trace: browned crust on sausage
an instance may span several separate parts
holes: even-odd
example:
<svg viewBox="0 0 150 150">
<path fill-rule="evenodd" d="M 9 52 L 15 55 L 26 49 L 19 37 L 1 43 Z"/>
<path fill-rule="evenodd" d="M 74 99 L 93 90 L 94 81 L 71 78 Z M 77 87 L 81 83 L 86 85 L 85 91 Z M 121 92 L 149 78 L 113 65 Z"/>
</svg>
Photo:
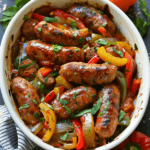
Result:
<svg viewBox="0 0 150 150">
<path fill-rule="evenodd" d="M 59 73 L 59 74 L 64 76 L 70 82 L 72 82 L 78 84 L 85 84 L 85 83 L 89 85 L 94 85 L 108 83 L 112 82 L 115 79 L 117 71 L 117 67 L 113 65 L 107 64 L 90 64 L 79 62 L 72 62 L 70 63 L 69 63 L 62 65 L 60 70 Z"/>
</svg>

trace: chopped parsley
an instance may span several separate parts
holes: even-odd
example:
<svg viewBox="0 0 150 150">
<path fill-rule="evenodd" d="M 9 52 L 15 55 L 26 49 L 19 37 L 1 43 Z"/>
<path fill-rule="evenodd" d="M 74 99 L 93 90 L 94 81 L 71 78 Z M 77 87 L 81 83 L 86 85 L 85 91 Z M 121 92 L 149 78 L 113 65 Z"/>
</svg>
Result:
<svg viewBox="0 0 150 150">
<path fill-rule="evenodd" d="M 69 101 L 65 100 L 61 100 L 60 98 L 60 103 L 63 105 L 69 104 Z"/>
<path fill-rule="evenodd" d="M 90 96 L 86 95 L 87 98 L 90 98 L 88 97 Z"/>
<path fill-rule="evenodd" d="M 87 85 L 85 88 L 86 92 L 88 89 Z"/>
<path fill-rule="evenodd" d="M 77 35 L 76 33 L 75 33 L 72 34 L 76 39 Z"/>
<path fill-rule="evenodd" d="M 28 16 L 26 14 L 24 17 L 25 21 L 29 20 Z"/>
<path fill-rule="evenodd" d="M 45 77 L 45 82 L 48 82 L 48 77 Z"/>
<path fill-rule="evenodd" d="M 107 110 L 110 105 L 110 102 L 108 100 L 107 102 L 103 112 L 102 112 L 98 115 L 101 116 L 106 113 Z"/>
<path fill-rule="evenodd" d="M 36 119 L 40 118 L 39 117 L 39 114 L 36 112 L 33 114 Z"/>
<path fill-rule="evenodd" d="M 73 21 L 71 23 L 71 27 L 73 30 L 77 30 L 76 23 L 77 22 Z"/>
<path fill-rule="evenodd" d="M 76 50 L 74 51 L 79 52 L 79 49 L 77 48 L 74 49 Z"/>
<path fill-rule="evenodd" d="M 88 44 L 87 44 L 85 45 L 84 45 L 82 49 L 84 50 L 84 49 L 88 47 Z"/>
<path fill-rule="evenodd" d="M 44 97 L 42 97 L 41 100 L 42 103 L 44 101 Z"/>
<path fill-rule="evenodd" d="M 58 44 L 52 46 L 53 48 L 54 53 L 56 54 L 56 52 L 59 52 L 62 48 L 64 46 L 56 45 Z"/>
<path fill-rule="evenodd" d="M 17 57 L 14 62 L 14 68 L 17 69 L 18 69 L 19 65 L 19 58 Z"/>
<path fill-rule="evenodd" d="M 60 136 L 60 139 L 64 141 L 66 140 L 68 136 L 68 132 L 64 134 L 65 135 Z"/>
<path fill-rule="evenodd" d="M 71 118 L 74 118 L 75 116 L 71 111 L 66 105 L 63 105 L 63 106 L 67 111 L 70 115 Z"/>
<path fill-rule="evenodd" d="M 45 119 L 44 118 L 40 118 L 39 121 L 45 121 Z"/>
<path fill-rule="evenodd" d="M 106 22 L 105 24 L 104 22 L 102 26 L 105 27 L 107 27 L 105 26 L 109 23 Z"/>
<path fill-rule="evenodd" d="M 95 98 L 95 94 L 92 94 L 92 98 Z"/>
<path fill-rule="evenodd" d="M 91 113 L 91 109 L 87 109 L 85 110 L 84 110 L 76 114 L 75 117 L 79 117 L 82 116 L 87 113 Z"/>
<path fill-rule="evenodd" d="M 117 53 L 119 56 L 124 57 L 124 56 L 123 52 L 116 50 L 118 49 L 113 48 L 113 51 Z"/>
<path fill-rule="evenodd" d="M 23 68 L 27 68 L 31 66 L 35 63 L 37 62 L 35 61 L 34 61 L 31 63 L 26 65 L 22 65 L 18 67 L 18 70 L 22 68 L 25 69 Z"/>
<path fill-rule="evenodd" d="M 30 98 L 30 92 L 28 95 L 28 98 Z"/>
<path fill-rule="evenodd" d="M 100 45 L 104 45 L 103 46 L 107 45 L 108 42 L 102 39 L 95 41 L 96 42 Z"/>
<path fill-rule="evenodd" d="M 83 37 L 80 37 L 79 40 L 80 45 L 82 42 L 83 44 L 83 39 L 84 41 Z"/>
<path fill-rule="evenodd" d="M 78 93 L 79 92 L 75 92 L 72 98 L 75 99 Z"/>
<path fill-rule="evenodd" d="M 35 100 L 30 100 L 33 101 L 35 105 L 38 105 L 38 102 Z"/>
<path fill-rule="evenodd" d="M 108 42 L 107 46 L 109 47 L 111 45 L 117 45 L 117 43 L 115 42 Z"/>
<path fill-rule="evenodd" d="M 74 75 L 77 75 L 77 73 L 74 73 Z"/>
<path fill-rule="evenodd" d="M 99 99 L 98 99 L 96 104 L 92 107 L 91 112 L 92 115 L 96 114 L 97 112 L 100 108 L 102 101 Z"/>
<path fill-rule="evenodd" d="M 30 106 L 27 104 L 23 104 L 19 109 L 19 110 L 24 108 L 28 108 Z"/>
<path fill-rule="evenodd" d="M 56 98 L 57 101 L 59 101 L 59 92 Z"/>
<path fill-rule="evenodd" d="M 119 122 L 120 122 L 126 114 L 123 110 L 120 111 Z"/>
<path fill-rule="evenodd" d="M 42 30 L 42 28 L 38 28 L 38 33 L 40 34 Z"/>
<path fill-rule="evenodd" d="M 45 17 L 43 20 L 49 22 L 57 22 L 59 20 L 56 18 Z"/>
<path fill-rule="evenodd" d="M 103 15 L 105 13 L 99 10 L 99 13 Z"/>
</svg>

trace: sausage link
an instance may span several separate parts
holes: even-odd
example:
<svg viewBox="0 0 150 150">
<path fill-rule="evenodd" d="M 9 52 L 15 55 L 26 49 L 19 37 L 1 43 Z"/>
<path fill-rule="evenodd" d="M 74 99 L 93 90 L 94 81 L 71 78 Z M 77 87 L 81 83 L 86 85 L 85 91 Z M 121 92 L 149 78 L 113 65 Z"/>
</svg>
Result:
<svg viewBox="0 0 150 150">
<path fill-rule="evenodd" d="M 103 138 L 107 138 L 111 137 L 114 133 L 118 124 L 119 111 L 120 93 L 116 85 L 112 84 L 110 85 L 106 85 L 98 94 L 98 98 L 100 98 L 102 102 L 100 109 L 97 116 L 97 119 L 95 127 L 95 131 L 99 136 L 99 137 Z"/>
<path fill-rule="evenodd" d="M 106 30 L 113 36 L 115 34 L 116 28 L 113 22 L 109 19 L 107 15 L 103 14 L 104 15 L 100 14 L 99 10 L 96 9 L 92 7 L 86 6 L 73 6 L 69 8 L 67 12 L 72 15 L 80 19 L 87 27 L 91 29 L 95 32 L 99 33 L 98 28 L 105 25 Z"/>
<path fill-rule="evenodd" d="M 73 113 L 78 110 L 82 110 L 86 108 L 91 104 L 95 102 L 97 98 L 97 93 L 95 89 L 89 86 L 88 87 L 82 86 L 75 88 L 68 91 L 67 91 L 61 95 L 60 96 L 59 101 L 55 99 L 52 103 L 55 113 L 59 119 L 67 119 L 70 115 L 70 114 L 65 108 L 60 101 L 61 100 L 66 100 L 70 103 L 66 104 L 66 105 L 71 112 L 72 113 Z"/>
<path fill-rule="evenodd" d="M 37 113 L 39 116 L 40 118 L 41 114 L 39 110 L 38 104 L 40 103 L 39 97 L 36 90 L 33 87 L 26 79 L 19 77 L 17 77 L 13 79 L 11 83 L 12 91 L 12 92 L 14 95 L 16 99 L 18 104 L 19 104 L 19 107 L 23 106 L 23 104 L 27 104 L 29 106 L 28 108 L 24 108 L 20 109 L 20 112 L 22 119 L 28 123 L 32 124 L 36 124 L 38 121 L 39 120 L 34 117 L 34 113 Z M 36 105 L 33 101 L 34 99 L 37 103 Z"/>
<path fill-rule="evenodd" d="M 35 26 L 34 30 L 38 38 L 44 41 L 44 42 L 56 44 L 60 44 L 66 46 L 81 46 L 85 43 L 86 39 L 86 38 L 88 35 L 88 30 L 85 32 L 84 32 L 80 30 L 63 30 L 60 28 L 56 27 L 50 23 L 45 23 L 47 22 L 43 21 L 39 23 Z"/>
<path fill-rule="evenodd" d="M 107 64 L 90 64 L 79 62 L 70 62 L 72 63 L 68 63 L 61 66 L 61 68 L 59 72 L 59 74 L 63 76 L 70 82 L 72 82 L 78 84 L 85 84 L 85 83 L 89 85 L 94 85 L 108 83 L 112 82 L 115 79 L 117 71 L 117 67 L 113 65 Z"/>
<path fill-rule="evenodd" d="M 64 47 L 62 48 L 58 51 L 54 51 L 53 45 L 50 45 L 45 43 L 38 40 L 33 40 L 29 42 L 26 48 L 26 52 L 29 58 L 35 60 L 37 60 L 40 65 L 58 65 L 64 64 L 68 62 L 76 61 L 79 62 L 83 62 L 84 60 L 84 53 L 82 49 L 75 47 Z"/>
<path fill-rule="evenodd" d="M 18 75 L 21 77 L 25 78 L 29 78 L 30 80 L 30 81 L 34 79 L 39 68 L 38 64 L 36 63 L 35 63 L 30 66 L 26 68 L 20 68 L 18 72 Z M 33 61 L 29 59 L 25 59 L 27 60 L 22 61 L 20 65 L 18 66 L 24 65 L 28 65 L 32 63 L 33 63 Z"/>
<path fill-rule="evenodd" d="M 38 24 L 39 21 L 36 19 L 31 19 L 29 20 L 24 23 L 22 31 L 24 36 L 28 39 L 31 40 L 37 38 L 36 33 L 34 31 L 34 26 Z"/>
</svg>

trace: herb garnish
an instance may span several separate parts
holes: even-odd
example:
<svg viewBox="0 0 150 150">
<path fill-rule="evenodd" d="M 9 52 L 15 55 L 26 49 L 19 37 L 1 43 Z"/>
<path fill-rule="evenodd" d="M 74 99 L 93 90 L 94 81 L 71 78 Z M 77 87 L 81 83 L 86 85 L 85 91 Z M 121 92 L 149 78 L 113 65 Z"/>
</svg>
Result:
<svg viewBox="0 0 150 150">
<path fill-rule="evenodd" d="M 88 110 L 84 110 L 75 115 L 75 117 L 79 117 L 82 116 L 87 113 L 91 113 L 91 109 L 86 109 Z"/>
<path fill-rule="evenodd" d="M 93 115 L 96 114 L 96 113 L 100 108 L 102 101 L 99 99 L 98 98 L 96 105 L 93 106 L 91 110 L 91 114 Z"/>
<path fill-rule="evenodd" d="M 116 50 L 118 49 L 113 48 L 113 51 L 117 53 L 119 56 L 124 57 L 124 56 L 123 52 Z"/>
<path fill-rule="evenodd" d="M 108 42 L 102 39 L 95 41 L 96 42 L 100 45 L 104 45 L 103 46 L 107 45 Z"/>
<path fill-rule="evenodd" d="M 117 43 L 115 42 L 108 42 L 107 46 L 109 47 L 111 45 L 117 45 Z"/>
<path fill-rule="evenodd" d="M 126 114 L 123 110 L 120 111 L 119 122 L 120 122 Z"/>
<path fill-rule="evenodd" d="M 59 101 L 59 92 L 56 98 L 57 101 Z"/>
<path fill-rule="evenodd" d="M 60 137 L 61 140 L 66 140 L 68 136 L 68 132 L 63 135 L 61 136 Z"/>
<path fill-rule="evenodd" d="M 38 28 L 38 33 L 40 34 L 42 30 L 42 28 Z"/>
<path fill-rule="evenodd" d="M 57 22 L 59 20 L 56 18 L 45 17 L 43 20 L 49 22 Z"/>
<path fill-rule="evenodd" d="M 83 37 L 80 37 L 79 40 L 80 45 L 82 42 L 83 44 L 83 39 L 84 41 Z"/>
<path fill-rule="evenodd" d="M 84 49 L 88 47 L 88 44 L 87 44 L 85 45 L 84 45 L 82 49 L 84 50 Z"/>
<path fill-rule="evenodd" d="M 40 118 L 39 117 L 39 114 L 36 112 L 33 114 L 36 119 Z"/>
<path fill-rule="evenodd" d="M 106 113 L 107 110 L 110 105 L 110 103 L 111 102 L 107 101 L 106 106 L 104 109 L 105 110 L 98 115 L 101 116 Z"/>
<path fill-rule="evenodd" d="M 23 68 L 27 68 L 31 66 L 35 63 L 37 62 L 35 61 L 34 61 L 31 63 L 26 65 L 22 65 L 18 67 L 18 70 L 22 68 L 25 69 Z"/>
<path fill-rule="evenodd" d="M 30 98 L 30 92 L 28 95 L 28 98 Z"/>
<path fill-rule="evenodd" d="M 19 109 L 19 110 L 24 108 L 28 108 L 30 106 L 27 104 L 23 104 Z"/>
<path fill-rule="evenodd" d="M 41 100 L 42 103 L 44 101 L 44 97 L 42 97 Z"/>
<path fill-rule="evenodd" d="M 106 27 L 107 24 L 109 24 L 107 22 L 105 23 L 101 26 Z"/>
<path fill-rule="evenodd" d="M 69 101 L 65 100 L 61 100 L 60 98 L 60 103 L 63 105 L 69 104 Z"/>
<path fill-rule="evenodd" d="M 53 48 L 54 53 L 55 55 L 57 51 L 58 53 L 62 48 L 64 46 L 56 45 L 58 44 L 52 46 Z"/>
<path fill-rule="evenodd" d="M 15 69 L 18 69 L 19 65 L 19 59 L 18 56 L 15 60 L 14 65 Z"/>
<path fill-rule="evenodd" d="M 99 10 L 99 13 L 103 15 L 104 13 L 103 12 Z"/>
<path fill-rule="evenodd" d="M 75 92 L 72 98 L 75 99 L 78 93 L 79 92 Z"/>
<path fill-rule="evenodd" d="M 40 118 L 39 121 L 45 121 L 45 119 L 44 118 Z"/>
<path fill-rule="evenodd" d="M 76 23 L 77 22 L 73 21 L 71 23 L 71 27 L 73 30 L 77 30 Z"/>
<path fill-rule="evenodd" d="M 35 105 L 38 105 L 38 102 L 35 100 L 30 100 L 33 101 Z"/>
<path fill-rule="evenodd" d="M 48 82 L 48 77 L 45 77 L 45 82 Z"/>
</svg>

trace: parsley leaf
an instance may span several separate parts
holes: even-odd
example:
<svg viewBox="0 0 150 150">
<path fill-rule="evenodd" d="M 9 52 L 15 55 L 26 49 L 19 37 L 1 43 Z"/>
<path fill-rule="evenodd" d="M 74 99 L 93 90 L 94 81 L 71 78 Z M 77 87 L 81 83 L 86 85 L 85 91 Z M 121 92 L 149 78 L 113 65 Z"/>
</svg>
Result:
<svg viewBox="0 0 150 150">
<path fill-rule="evenodd" d="M 126 114 L 123 110 L 120 111 L 119 122 L 120 122 Z"/>
<path fill-rule="evenodd" d="M 31 0 L 16 0 L 15 3 L 15 5 L 13 6 L 8 7 L 7 10 L 2 13 L 3 15 L 3 17 L 1 17 L 0 22 L 2 22 L 3 30 L 7 30 L 6 29 L 9 23 L 15 15 L 19 10 L 20 9 L 27 3 Z"/>
<path fill-rule="evenodd" d="M 119 56 L 124 57 L 124 54 L 120 51 L 116 50 L 118 49 L 113 48 L 113 51 L 119 55 Z"/>
<path fill-rule="evenodd" d="M 84 110 L 75 115 L 75 117 L 79 117 L 82 116 L 87 113 L 91 113 L 91 109 L 87 109 L 85 110 Z"/>
<path fill-rule="evenodd" d="M 117 43 L 115 42 L 108 42 L 107 46 L 109 47 L 111 45 L 117 45 Z"/>
<path fill-rule="evenodd" d="M 56 55 L 56 52 L 59 52 L 62 48 L 64 46 L 57 45 L 53 45 L 53 50 Z"/>
<path fill-rule="evenodd" d="M 68 132 L 63 135 L 61 136 L 60 137 L 61 140 L 66 140 L 68 136 Z"/>
<path fill-rule="evenodd" d="M 73 21 L 71 23 L 71 27 L 73 30 L 77 30 L 76 23 L 77 22 Z"/>
<path fill-rule="evenodd" d="M 19 65 L 19 59 L 18 56 L 15 60 L 14 65 L 15 69 L 18 69 Z"/>
<path fill-rule="evenodd" d="M 59 20 L 56 18 L 45 17 L 43 20 L 49 22 L 57 22 Z"/>
<path fill-rule="evenodd" d="M 70 103 L 66 100 L 61 100 L 60 98 L 60 103 L 63 105 L 69 104 Z"/>
<path fill-rule="evenodd" d="M 79 92 L 75 92 L 72 98 L 75 99 L 78 93 Z"/>
<path fill-rule="evenodd" d="M 98 39 L 100 40 L 94 41 L 96 42 L 100 45 L 104 45 L 103 46 L 107 45 L 108 42 L 102 39 Z"/>
<path fill-rule="evenodd" d="M 73 114 L 69 108 L 65 105 L 62 106 L 67 110 L 70 115 L 71 118 L 74 118 L 75 115 Z"/>
<path fill-rule="evenodd" d="M 33 114 L 36 119 L 40 118 L 39 117 L 39 114 L 36 112 Z"/>
<path fill-rule="evenodd" d="M 109 100 L 108 102 L 107 100 L 106 107 L 103 109 L 105 110 L 98 115 L 101 116 L 106 113 L 107 110 L 110 104 Z"/>
<path fill-rule="evenodd" d="M 23 104 L 19 109 L 19 110 L 24 108 L 28 108 L 30 106 L 27 104 Z"/>
<path fill-rule="evenodd" d="M 91 114 L 93 115 L 96 114 L 96 113 L 100 108 L 102 102 L 99 98 L 96 104 L 96 105 L 93 106 L 91 110 Z"/>
<path fill-rule="evenodd" d="M 33 101 L 35 105 L 38 105 L 38 102 L 35 100 L 30 100 Z"/>
</svg>

